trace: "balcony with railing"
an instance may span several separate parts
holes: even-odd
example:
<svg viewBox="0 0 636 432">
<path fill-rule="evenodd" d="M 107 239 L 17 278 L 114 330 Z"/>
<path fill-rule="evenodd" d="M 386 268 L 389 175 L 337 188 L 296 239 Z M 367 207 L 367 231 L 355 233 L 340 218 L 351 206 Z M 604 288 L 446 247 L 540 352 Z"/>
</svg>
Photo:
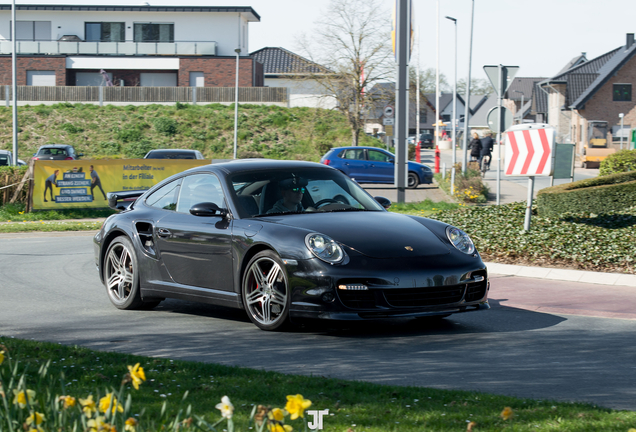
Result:
<svg viewBox="0 0 636 432">
<path fill-rule="evenodd" d="M 164 42 L 138 42 L 130 41 L 118 42 L 74 41 L 57 40 L 59 41 L 16 41 L 16 53 L 32 55 L 104 55 L 127 56 L 155 56 L 178 55 L 191 55 L 195 56 L 206 55 L 216 55 L 216 49 L 217 43 L 213 41 L 186 41 Z M 13 43 L 9 40 L 0 40 L 0 54 L 11 54 L 13 50 Z"/>
</svg>

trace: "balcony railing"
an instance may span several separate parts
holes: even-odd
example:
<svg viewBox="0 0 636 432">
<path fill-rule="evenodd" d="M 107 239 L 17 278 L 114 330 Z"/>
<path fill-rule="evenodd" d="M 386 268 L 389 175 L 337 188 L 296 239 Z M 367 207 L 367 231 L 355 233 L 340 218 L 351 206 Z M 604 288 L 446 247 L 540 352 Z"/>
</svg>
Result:
<svg viewBox="0 0 636 432">
<path fill-rule="evenodd" d="M 16 41 L 16 54 L 68 55 L 116 55 L 120 56 L 157 55 L 163 56 L 168 55 L 216 55 L 216 42 L 194 42 L 190 41 L 168 42 L 134 42 L 130 41 L 122 42 L 46 41 Z M 13 50 L 12 41 L 2 40 L 0 44 L 0 54 L 11 54 Z"/>
</svg>

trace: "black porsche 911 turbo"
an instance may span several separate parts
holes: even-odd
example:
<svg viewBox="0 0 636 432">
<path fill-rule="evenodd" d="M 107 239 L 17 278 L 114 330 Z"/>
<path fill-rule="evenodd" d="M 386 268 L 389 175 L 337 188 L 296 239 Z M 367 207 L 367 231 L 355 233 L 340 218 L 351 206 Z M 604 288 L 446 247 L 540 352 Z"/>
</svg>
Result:
<svg viewBox="0 0 636 432">
<path fill-rule="evenodd" d="M 119 309 L 153 308 L 166 298 L 206 302 L 245 310 L 253 324 L 264 330 L 278 330 L 298 319 L 362 320 L 401 317 L 443 317 L 455 313 L 489 309 L 487 297 L 489 287 L 487 270 L 468 235 L 456 227 L 431 219 L 388 212 L 390 200 L 379 197 L 373 198 L 354 181 L 337 170 L 317 163 L 262 160 L 241 160 L 198 167 L 170 177 L 147 191 L 109 193 L 109 205 L 123 211 L 109 217 L 94 238 L 95 262 L 111 302 Z"/>
</svg>

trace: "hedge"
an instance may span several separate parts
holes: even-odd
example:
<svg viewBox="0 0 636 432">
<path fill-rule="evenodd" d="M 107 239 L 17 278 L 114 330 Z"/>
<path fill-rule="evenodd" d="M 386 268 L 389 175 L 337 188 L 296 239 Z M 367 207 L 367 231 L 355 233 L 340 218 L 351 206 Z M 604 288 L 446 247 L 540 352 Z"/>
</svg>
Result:
<svg viewBox="0 0 636 432">
<path fill-rule="evenodd" d="M 601 161 L 599 174 L 602 176 L 618 173 L 627 172 L 636 170 L 636 150 L 623 150 L 612 154 L 602 161 Z"/>
<path fill-rule="evenodd" d="M 11 166 L 0 166 L 0 205 L 3 205 L 9 202 L 12 198 L 18 185 L 16 184 L 21 182 L 28 168 L 27 166 L 21 166 L 17 167 Z M 29 185 L 27 182 L 24 186 L 18 197 L 16 202 L 25 204 L 26 202 Z"/>
<path fill-rule="evenodd" d="M 632 207 L 636 202 L 636 171 L 625 172 L 567 183 L 540 190 L 537 195 L 537 206 L 538 214 L 542 216 L 558 216 L 564 213 L 589 213 L 600 214 Z"/>
</svg>

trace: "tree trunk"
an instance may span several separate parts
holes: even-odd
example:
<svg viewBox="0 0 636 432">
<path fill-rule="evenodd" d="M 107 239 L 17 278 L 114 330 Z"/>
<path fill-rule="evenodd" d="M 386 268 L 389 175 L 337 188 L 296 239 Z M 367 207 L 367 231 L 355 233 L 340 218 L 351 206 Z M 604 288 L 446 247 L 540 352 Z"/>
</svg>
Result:
<svg viewBox="0 0 636 432">
<path fill-rule="evenodd" d="M 352 146 L 358 146 L 359 144 L 359 132 L 360 132 L 359 128 L 355 128 L 353 126 L 351 131 L 352 133 Z"/>
</svg>

